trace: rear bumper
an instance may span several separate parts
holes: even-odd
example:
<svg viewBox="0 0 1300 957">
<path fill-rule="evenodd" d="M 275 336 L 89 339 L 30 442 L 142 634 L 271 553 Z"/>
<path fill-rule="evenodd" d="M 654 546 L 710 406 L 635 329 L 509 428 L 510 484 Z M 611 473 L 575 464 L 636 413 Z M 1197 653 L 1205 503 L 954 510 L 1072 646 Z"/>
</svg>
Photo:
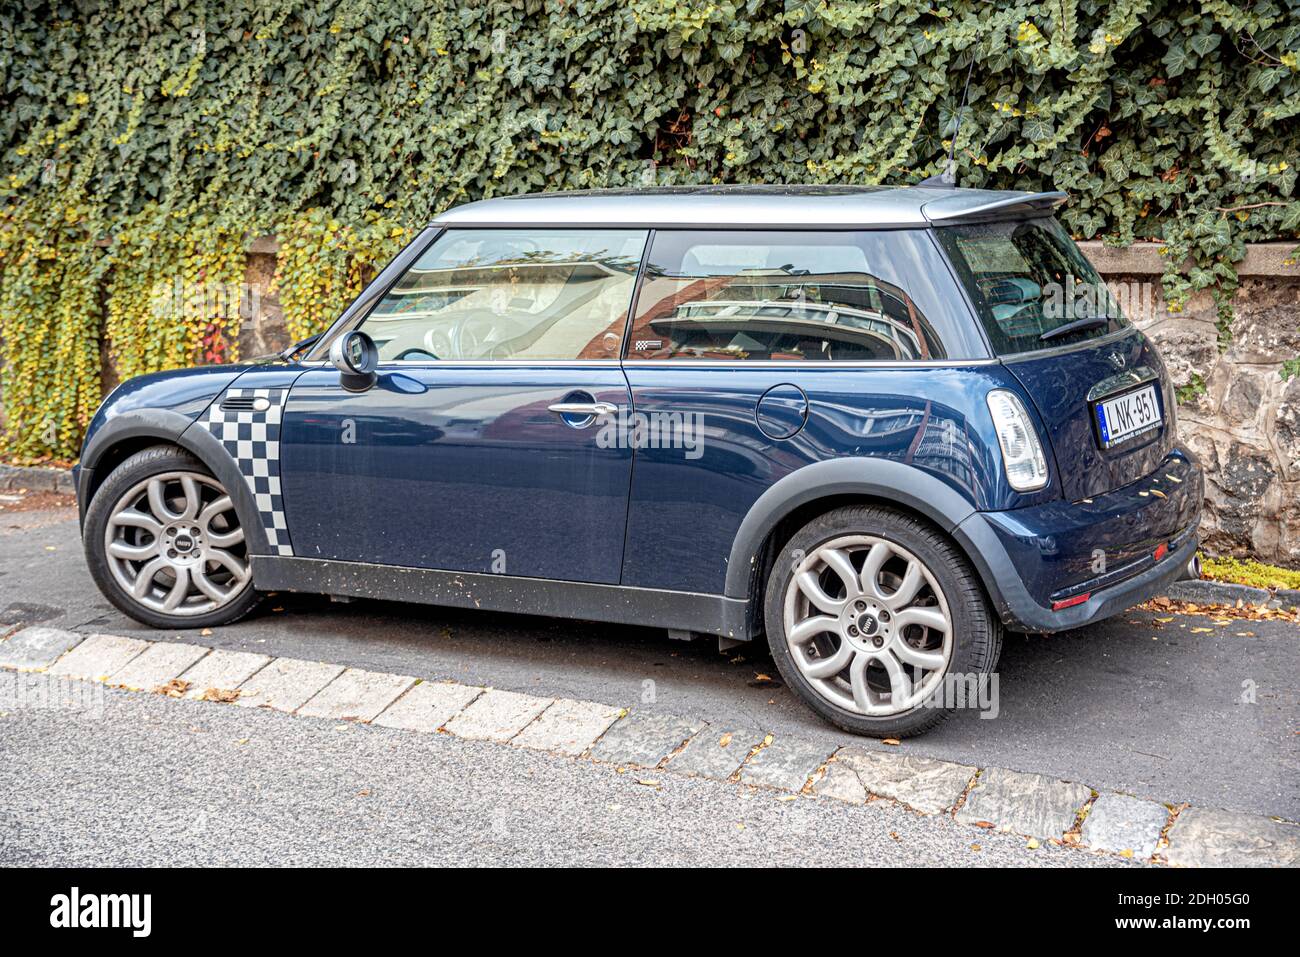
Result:
<svg viewBox="0 0 1300 957">
<path fill-rule="evenodd" d="M 1078 503 L 1055 502 L 1044 506 L 1003 512 L 973 513 L 953 531 L 976 565 L 999 614 L 1007 626 L 1026 632 L 1054 632 L 1076 627 L 1113 615 L 1163 592 L 1170 583 L 1182 577 L 1188 561 L 1195 555 L 1203 490 L 1200 466 L 1190 454 L 1176 449 L 1151 474 L 1127 487 Z M 1053 611 L 1053 604 L 1065 599 L 1079 602 Z"/>
</svg>

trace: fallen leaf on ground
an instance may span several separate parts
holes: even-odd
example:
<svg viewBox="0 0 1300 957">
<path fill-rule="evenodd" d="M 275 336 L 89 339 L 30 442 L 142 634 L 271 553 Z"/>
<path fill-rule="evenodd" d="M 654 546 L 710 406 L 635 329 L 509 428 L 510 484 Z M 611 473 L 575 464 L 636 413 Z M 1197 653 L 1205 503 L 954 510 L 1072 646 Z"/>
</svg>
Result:
<svg viewBox="0 0 1300 957">
<path fill-rule="evenodd" d="M 1248 605 L 1238 601 L 1237 605 L 1217 604 L 1205 604 L 1175 600 L 1162 595 L 1138 606 L 1142 610 L 1165 614 L 1170 613 L 1220 618 L 1254 620 L 1276 620 L 1300 623 L 1300 611 L 1275 608 L 1264 605 Z"/>
<path fill-rule="evenodd" d="M 1035 838 L 1030 838 L 1027 843 L 1026 847 L 1031 850 L 1037 850 L 1040 846 L 1040 842 Z"/>
<path fill-rule="evenodd" d="M 240 692 L 237 690 L 230 690 L 214 688 L 207 688 L 201 696 L 201 700 L 212 702 L 229 703 L 234 702 L 239 696 Z"/>
<path fill-rule="evenodd" d="M 729 746 L 733 738 L 732 732 L 728 732 L 723 734 L 719 740 L 719 747 L 725 748 Z"/>
<path fill-rule="evenodd" d="M 894 738 L 886 738 L 882 740 L 882 744 L 887 745 L 893 746 L 897 746 L 901 744 L 901 740 Z"/>
<path fill-rule="evenodd" d="M 156 688 L 156 692 L 170 697 L 177 698 L 181 697 L 190 689 L 190 682 L 175 678 Z"/>
<path fill-rule="evenodd" d="M 212 629 L 208 628 L 205 628 L 200 631 L 200 636 L 207 637 L 213 635 Z"/>
</svg>

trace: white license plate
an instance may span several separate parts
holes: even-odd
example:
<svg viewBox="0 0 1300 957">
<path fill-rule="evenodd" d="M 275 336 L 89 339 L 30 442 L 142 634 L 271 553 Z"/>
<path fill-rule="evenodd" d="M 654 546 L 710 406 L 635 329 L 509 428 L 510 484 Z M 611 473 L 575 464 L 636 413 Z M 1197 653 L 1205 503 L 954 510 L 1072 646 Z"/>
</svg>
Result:
<svg viewBox="0 0 1300 957">
<path fill-rule="evenodd" d="M 1096 413 L 1102 447 L 1106 449 L 1121 441 L 1157 428 L 1163 422 L 1154 384 L 1109 400 L 1097 402 Z"/>
</svg>

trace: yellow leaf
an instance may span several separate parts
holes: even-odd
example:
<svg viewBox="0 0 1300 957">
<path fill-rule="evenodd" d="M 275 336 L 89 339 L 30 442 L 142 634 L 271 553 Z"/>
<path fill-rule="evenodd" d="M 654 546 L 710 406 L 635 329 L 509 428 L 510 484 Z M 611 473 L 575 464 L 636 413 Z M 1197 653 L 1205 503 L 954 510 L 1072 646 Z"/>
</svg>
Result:
<svg viewBox="0 0 1300 957">
<path fill-rule="evenodd" d="M 719 740 L 719 747 L 725 748 L 729 746 L 733 738 L 732 732 L 728 732 L 723 734 Z"/>
<path fill-rule="evenodd" d="M 1031 850 L 1037 850 L 1040 846 L 1040 842 L 1035 838 L 1030 838 L 1027 843 L 1026 847 Z"/>
<path fill-rule="evenodd" d="M 897 746 L 901 744 L 900 740 L 895 738 L 887 738 L 882 740 L 881 744 L 892 746 Z"/>
</svg>

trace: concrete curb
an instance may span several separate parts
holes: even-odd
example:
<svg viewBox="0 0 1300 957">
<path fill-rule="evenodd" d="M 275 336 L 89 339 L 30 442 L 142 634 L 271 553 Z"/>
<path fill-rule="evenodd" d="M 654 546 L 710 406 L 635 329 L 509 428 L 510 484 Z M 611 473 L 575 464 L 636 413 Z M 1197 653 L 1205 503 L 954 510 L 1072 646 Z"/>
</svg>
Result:
<svg viewBox="0 0 1300 957">
<path fill-rule="evenodd" d="M 23 708 L 19 673 L 43 674 L 56 681 L 88 681 L 182 699 L 257 706 L 303 717 L 368 724 L 418 733 L 438 733 L 536 750 L 572 759 L 700 777 L 776 792 L 782 802 L 805 796 L 860 805 L 884 800 L 961 825 L 1023 835 L 1032 850 L 1042 841 L 1164 866 L 1300 866 L 1300 825 L 1267 817 L 1142 800 L 1040 775 L 993 767 L 975 768 L 860 744 L 842 747 L 744 729 L 710 728 L 706 723 L 660 713 L 634 712 L 599 703 L 547 698 L 391 674 L 359 671 L 330 663 L 268 658 L 233 671 L 224 662 L 233 654 L 202 647 L 29 626 L 0 643 L 0 707 Z M 204 683 L 225 674 L 231 687 L 198 688 L 190 678 Z M 45 689 L 32 689 L 45 706 L 59 698 Z"/>
<path fill-rule="evenodd" d="M 22 489 L 34 491 L 70 494 L 76 492 L 70 469 L 34 466 L 14 466 L 0 463 L 0 490 L 8 491 Z"/>
<path fill-rule="evenodd" d="M 1236 605 L 1239 600 L 1246 605 L 1265 605 L 1272 608 L 1300 608 L 1300 590 L 1288 589 L 1278 589 L 1274 591 L 1239 584 L 1203 579 L 1191 579 L 1174 582 L 1167 587 L 1166 595 L 1176 600 L 1205 604 Z"/>
</svg>

